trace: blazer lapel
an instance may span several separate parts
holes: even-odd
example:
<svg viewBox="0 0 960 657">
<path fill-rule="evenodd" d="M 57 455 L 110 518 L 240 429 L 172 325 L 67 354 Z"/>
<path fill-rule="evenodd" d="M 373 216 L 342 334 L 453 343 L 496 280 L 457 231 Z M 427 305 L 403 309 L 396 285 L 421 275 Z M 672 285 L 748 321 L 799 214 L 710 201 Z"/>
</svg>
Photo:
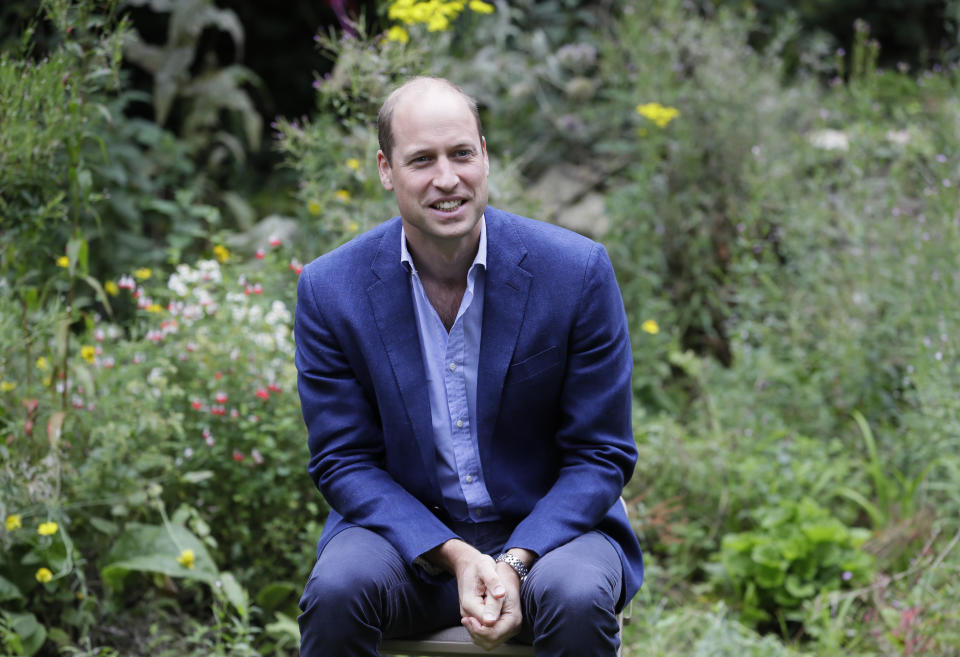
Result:
<svg viewBox="0 0 960 657">
<path fill-rule="evenodd" d="M 496 424 L 505 377 L 514 353 L 525 312 L 532 275 L 519 265 L 527 252 L 510 220 L 501 211 L 488 207 L 485 214 L 488 237 L 487 274 L 485 281 L 484 306 L 478 374 L 477 410 L 478 420 L 478 439 L 481 462 L 489 467 L 492 462 L 492 445 L 493 431 Z"/>
<path fill-rule="evenodd" d="M 419 447 L 425 474 L 435 489 L 439 490 L 436 472 L 435 447 L 426 378 L 413 303 L 410 293 L 407 274 L 400 262 L 400 221 L 396 220 L 383 235 L 379 249 L 371 268 L 378 279 L 367 288 L 372 305 L 378 330 L 392 368 L 414 437 Z M 396 418 L 383 417 L 382 422 L 396 421 Z"/>
</svg>

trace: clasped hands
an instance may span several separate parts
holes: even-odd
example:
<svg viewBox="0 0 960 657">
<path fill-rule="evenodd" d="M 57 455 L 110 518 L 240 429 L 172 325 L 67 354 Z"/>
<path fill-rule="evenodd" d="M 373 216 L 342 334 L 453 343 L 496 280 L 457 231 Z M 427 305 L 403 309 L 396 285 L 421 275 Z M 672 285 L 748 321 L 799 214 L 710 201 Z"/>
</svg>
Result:
<svg viewBox="0 0 960 657">
<path fill-rule="evenodd" d="M 511 566 L 504 563 L 495 563 L 494 559 L 461 540 L 453 538 L 432 551 L 429 556 L 433 562 L 442 565 L 455 576 L 457 582 L 462 624 L 469 632 L 475 644 L 486 650 L 490 650 L 519 633 L 522 623 L 522 613 L 520 605 L 520 578 Z M 532 563 L 534 554 L 525 550 L 511 549 L 525 563 Z"/>
</svg>

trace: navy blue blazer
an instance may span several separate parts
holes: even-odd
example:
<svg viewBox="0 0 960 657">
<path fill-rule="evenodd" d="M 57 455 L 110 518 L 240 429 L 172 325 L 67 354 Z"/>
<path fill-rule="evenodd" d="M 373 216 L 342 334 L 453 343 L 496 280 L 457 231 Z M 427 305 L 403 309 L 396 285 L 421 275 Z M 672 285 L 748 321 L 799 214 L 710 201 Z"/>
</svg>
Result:
<svg viewBox="0 0 960 657">
<path fill-rule="evenodd" d="M 601 245 L 563 228 L 486 207 L 488 254 L 477 391 L 478 441 L 485 482 L 500 517 L 516 526 L 506 546 L 522 547 L 543 554 L 594 528 L 603 533 L 618 550 L 624 570 L 624 600 L 631 599 L 643 580 L 641 549 L 618 498 L 634 470 L 637 455 L 631 425 L 631 354 L 625 312 L 609 258 Z M 310 453 L 309 472 L 331 509 L 318 545 L 318 555 L 332 535 L 355 524 L 376 531 L 392 543 L 408 563 L 456 535 L 443 523 L 427 385 L 407 273 L 400 261 L 400 218 L 396 217 L 306 265 L 299 279 L 295 326 L 298 382 Z"/>
</svg>

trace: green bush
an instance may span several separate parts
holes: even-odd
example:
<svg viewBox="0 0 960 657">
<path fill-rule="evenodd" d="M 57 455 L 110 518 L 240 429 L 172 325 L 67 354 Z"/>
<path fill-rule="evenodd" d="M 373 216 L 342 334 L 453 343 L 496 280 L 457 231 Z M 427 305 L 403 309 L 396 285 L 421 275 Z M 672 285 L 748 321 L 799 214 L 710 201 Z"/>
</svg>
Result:
<svg viewBox="0 0 960 657">
<path fill-rule="evenodd" d="M 836 590 L 844 586 L 864 584 L 871 579 L 873 568 L 872 558 L 860 548 L 870 535 L 867 530 L 848 527 L 809 497 L 798 500 L 786 500 L 775 506 L 760 507 L 752 515 L 758 529 L 723 536 L 720 557 L 723 568 L 723 582 L 733 587 L 741 607 L 741 617 L 750 622 L 777 620 L 785 626 L 785 620 L 797 618 L 790 613 L 799 608 L 803 602 L 827 591 Z"/>
</svg>

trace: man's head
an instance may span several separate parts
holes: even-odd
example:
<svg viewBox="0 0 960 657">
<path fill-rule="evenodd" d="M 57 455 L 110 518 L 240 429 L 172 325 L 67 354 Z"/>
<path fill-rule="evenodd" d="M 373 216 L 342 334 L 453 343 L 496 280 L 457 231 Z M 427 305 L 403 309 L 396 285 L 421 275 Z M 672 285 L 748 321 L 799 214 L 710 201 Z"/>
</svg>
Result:
<svg viewBox="0 0 960 657">
<path fill-rule="evenodd" d="M 482 138 L 483 134 L 482 126 L 476 101 L 447 79 L 421 76 L 413 78 L 394 90 L 387 98 L 379 110 L 377 126 L 379 147 L 389 161 L 391 161 L 394 145 L 393 117 L 396 106 L 401 96 L 409 91 L 415 93 L 431 85 L 437 85 L 444 86 L 461 96 L 471 113 L 476 124 L 478 137 Z"/>
<path fill-rule="evenodd" d="M 487 177 L 489 170 L 485 141 L 480 133 L 475 102 L 448 81 L 435 78 L 417 78 L 405 84 L 391 94 L 380 113 L 382 147 L 377 156 L 380 179 L 385 189 L 394 192 L 409 242 L 414 248 L 432 245 L 446 252 L 479 238 L 479 223 L 488 199 Z"/>
</svg>

